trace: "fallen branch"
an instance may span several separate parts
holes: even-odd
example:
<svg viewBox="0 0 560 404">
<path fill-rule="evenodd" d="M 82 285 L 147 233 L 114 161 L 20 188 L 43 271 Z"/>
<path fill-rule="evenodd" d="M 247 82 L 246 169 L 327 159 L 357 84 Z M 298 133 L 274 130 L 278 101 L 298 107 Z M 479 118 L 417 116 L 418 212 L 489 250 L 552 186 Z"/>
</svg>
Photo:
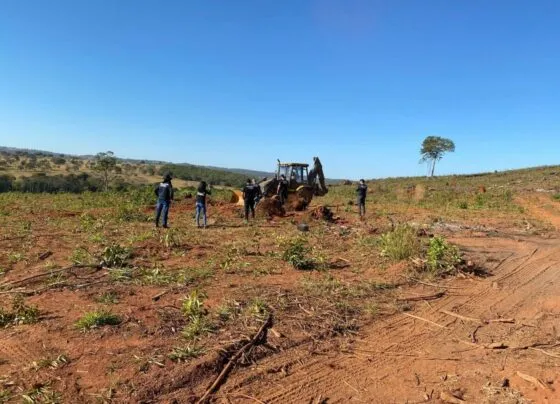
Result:
<svg viewBox="0 0 560 404">
<path fill-rule="evenodd" d="M 471 340 L 473 343 L 477 343 L 478 341 L 476 337 L 476 334 L 481 327 L 482 329 L 482 325 L 478 325 L 475 329 L 471 334 Z"/>
<path fill-rule="evenodd" d="M 272 314 L 270 314 L 259 330 L 248 343 L 247 343 L 232 356 L 226 366 L 222 370 L 211 386 L 207 390 L 200 400 L 196 403 L 201 404 L 206 403 L 209 399 L 211 395 L 215 393 L 223 383 L 239 358 L 252 347 L 266 342 L 267 332 L 273 325 L 273 319 Z"/>
<path fill-rule="evenodd" d="M 448 327 L 439 324 L 427 319 L 420 317 L 407 313 L 402 313 L 406 316 L 423 321 L 441 328 L 445 329 Z"/>
<path fill-rule="evenodd" d="M 478 323 L 482 324 L 483 322 L 481 319 L 468 317 L 460 315 L 456 313 L 449 311 L 445 310 L 441 310 L 439 311 L 450 316 L 452 316 L 460 319 L 466 321 Z"/>
<path fill-rule="evenodd" d="M 515 323 L 515 319 L 511 318 L 497 318 L 499 319 L 495 319 L 487 320 L 487 323 Z"/>
<path fill-rule="evenodd" d="M 423 281 L 420 280 L 416 278 L 410 277 L 404 275 L 400 275 L 401 277 L 406 279 L 410 281 L 429 286 L 442 289 L 464 289 L 461 287 L 456 287 L 439 285 Z"/>
<path fill-rule="evenodd" d="M 161 292 L 155 295 L 151 298 L 153 301 L 157 301 L 162 297 L 168 293 L 169 293 L 169 289 L 166 290 Z"/>
<path fill-rule="evenodd" d="M 518 371 L 517 374 L 519 377 L 528 382 L 532 383 L 532 384 L 545 390 L 549 389 L 548 388 L 542 381 L 532 376 L 522 373 Z"/>
<path fill-rule="evenodd" d="M 416 296 L 397 298 L 396 300 L 400 302 L 407 301 L 423 301 L 439 299 L 445 295 L 445 292 L 438 292 L 438 293 L 430 295 Z"/>
<path fill-rule="evenodd" d="M 97 264 L 85 264 L 83 265 L 73 265 L 57 270 L 55 270 L 31 276 L 21 279 L 13 281 L 0 284 L 0 288 L 8 286 L 12 286 L 23 283 L 43 277 L 47 276 L 51 276 L 60 273 L 76 268 L 76 269 L 81 268 L 89 268 L 102 269 L 101 265 Z"/>
</svg>

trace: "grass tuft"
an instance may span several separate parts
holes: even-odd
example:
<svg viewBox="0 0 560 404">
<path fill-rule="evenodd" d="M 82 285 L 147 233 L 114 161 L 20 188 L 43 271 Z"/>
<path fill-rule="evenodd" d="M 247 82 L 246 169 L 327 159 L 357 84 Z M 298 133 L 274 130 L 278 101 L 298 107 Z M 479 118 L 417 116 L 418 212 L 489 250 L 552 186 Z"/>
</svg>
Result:
<svg viewBox="0 0 560 404">
<path fill-rule="evenodd" d="M 76 327 L 80 330 L 85 331 L 100 327 L 106 325 L 111 325 L 111 326 L 120 324 L 122 321 L 120 317 L 105 310 L 101 310 L 87 313 L 81 318 L 76 322 Z"/>
<path fill-rule="evenodd" d="M 397 225 L 395 229 L 380 236 L 381 255 L 395 261 L 400 261 L 411 257 L 419 253 L 421 245 L 416 233 L 415 229 L 408 225 Z"/>
<path fill-rule="evenodd" d="M 185 362 L 189 360 L 189 359 L 193 359 L 198 357 L 202 355 L 205 351 L 201 348 L 194 345 L 188 345 L 184 347 L 176 347 L 168 354 L 168 358 L 176 362 Z"/>
</svg>

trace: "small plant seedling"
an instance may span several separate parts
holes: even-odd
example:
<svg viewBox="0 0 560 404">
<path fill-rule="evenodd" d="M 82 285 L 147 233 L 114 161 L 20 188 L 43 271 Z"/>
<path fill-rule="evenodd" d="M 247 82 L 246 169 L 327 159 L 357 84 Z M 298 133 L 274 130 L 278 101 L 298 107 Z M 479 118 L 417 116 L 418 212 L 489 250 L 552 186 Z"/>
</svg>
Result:
<svg viewBox="0 0 560 404">
<path fill-rule="evenodd" d="M 185 362 L 190 359 L 196 358 L 202 355 L 205 351 L 201 348 L 194 345 L 188 345 L 184 347 L 176 347 L 168 354 L 168 358 L 176 362 Z"/>
<path fill-rule="evenodd" d="M 26 393 L 21 395 L 23 403 L 34 404 L 40 403 L 51 404 L 57 404 L 62 403 L 62 398 L 61 394 L 51 389 L 49 384 L 36 387 Z"/>
<path fill-rule="evenodd" d="M 132 255 L 130 249 L 123 247 L 118 244 L 113 244 L 105 248 L 102 254 L 101 258 L 104 265 L 110 268 L 120 268 L 125 267 Z"/>
<path fill-rule="evenodd" d="M 100 327 L 106 325 L 119 325 L 122 321 L 120 317 L 105 310 L 101 310 L 87 313 L 81 318 L 76 322 L 76 327 L 81 330 L 85 331 Z"/>
<path fill-rule="evenodd" d="M 74 264 L 79 265 L 84 265 L 91 264 L 92 262 L 92 257 L 88 250 L 87 249 L 83 247 L 79 247 L 74 250 L 73 251 L 70 257 L 70 259 Z"/>
<path fill-rule="evenodd" d="M 112 291 L 108 291 L 100 295 L 96 300 L 98 303 L 110 305 L 108 304 L 117 304 L 119 301 L 119 297 L 117 293 Z"/>
<path fill-rule="evenodd" d="M 182 307 L 182 311 L 185 316 L 189 318 L 201 316 L 207 314 L 203 306 L 203 300 L 204 296 L 196 290 L 194 290 L 183 300 Z"/>
<path fill-rule="evenodd" d="M 70 362 L 69 357 L 63 354 L 53 358 L 43 358 L 39 360 L 32 363 L 31 368 L 37 371 L 44 368 L 56 369 L 64 366 Z"/>
<path fill-rule="evenodd" d="M 191 316 L 189 319 L 189 323 L 183 330 L 182 334 L 185 339 L 190 340 L 195 340 L 201 336 L 201 335 L 210 333 L 213 331 L 212 324 L 208 321 L 206 317 L 200 316 Z"/>
<path fill-rule="evenodd" d="M 33 324 L 39 321 L 40 311 L 36 306 L 30 306 L 26 305 L 22 296 L 20 295 L 16 295 L 13 300 L 12 305 L 12 311 L 7 311 L 1 308 L 0 309 L 0 327 L 4 327 L 12 324 L 16 325 L 21 324 Z"/>
</svg>

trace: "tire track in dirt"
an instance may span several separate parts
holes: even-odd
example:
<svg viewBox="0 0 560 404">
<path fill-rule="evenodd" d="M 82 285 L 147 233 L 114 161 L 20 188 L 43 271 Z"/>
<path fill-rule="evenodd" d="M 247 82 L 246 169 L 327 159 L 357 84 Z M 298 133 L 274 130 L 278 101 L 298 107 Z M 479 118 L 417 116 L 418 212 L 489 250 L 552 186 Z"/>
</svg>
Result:
<svg viewBox="0 0 560 404">
<path fill-rule="evenodd" d="M 460 382 L 475 386 L 468 390 L 477 403 L 484 398 L 480 387 L 490 376 L 503 377 L 508 368 L 500 355 L 475 347 L 458 344 L 457 339 L 468 340 L 466 330 L 475 328 L 439 311 L 447 309 L 466 316 L 485 319 L 497 315 L 514 317 L 537 299 L 545 299 L 557 296 L 560 277 L 560 248 L 552 241 L 532 240 L 519 243 L 509 242 L 509 257 L 497 264 L 494 276 L 468 284 L 464 281 L 455 281 L 465 287 L 428 306 L 418 305 L 414 314 L 448 327 L 443 329 L 399 314 L 365 328 L 349 353 L 334 352 L 328 357 L 313 357 L 307 352 L 300 352 L 295 360 L 290 351 L 265 361 L 264 366 L 292 363 L 288 376 L 271 379 L 265 376 L 254 383 L 245 375 L 245 380 L 235 384 L 228 390 L 250 393 L 267 403 L 311 402 L 320 396 L 332 402 L 347 402 L 354 401 L 386 403 L 422 399 L 424 389 L 441 389 L 454 383 L 438 380 L 438 372 L 454 372 L 461 375 Z M 527 352 L 509 366 L 524 369 L 531 365 L 534 373 L 543 371 L 542 364 L 535 365 L 530 363 L 545 360 L 538 353 Z M 516 332 L 517 326 L 493 324 L 485 326 L 484 338 L 508 336 Z M 492 251 L 504 254 L 503 245 L 497 242 Z M 524 356 L 530 356 L 535 360 L 527 362 Z"/>
</svg>

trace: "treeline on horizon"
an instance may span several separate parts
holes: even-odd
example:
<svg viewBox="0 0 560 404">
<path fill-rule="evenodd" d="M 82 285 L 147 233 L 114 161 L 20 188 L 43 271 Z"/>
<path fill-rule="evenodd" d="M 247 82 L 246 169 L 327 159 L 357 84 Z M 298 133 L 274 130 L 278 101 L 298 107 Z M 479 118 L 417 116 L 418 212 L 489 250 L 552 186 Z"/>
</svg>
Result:
<svg viewBox="0 0 560 404">
<path fill-rule="evenodd" d="M 93 192 L 101 191 L 103 187 L 100 179 L 94 177 L 87 173 L 60 175 L 47 175 L 44 173 L 37 173 L 31 176 L 18 179 L 9 175 L 0 175 L 0 193 L 7 192 L 42 193 L 79 193 L 88 191 Z M 120 189 L 127 186 L 124 184 L 119 184 Z"/>
<path fill-rule="evenodd" d="M 209 184 L 214 185 L 218 185 L 232 187 L 242 187 L 247 178 L 245 175 L 228 171 L 184 164 L 185 165 L 165 164 L 159 170 L 159 174 L 164 175 L 168 173 L 172 174 L 172 177 L 188 181 L 205 181 Z"/>
</svg>

